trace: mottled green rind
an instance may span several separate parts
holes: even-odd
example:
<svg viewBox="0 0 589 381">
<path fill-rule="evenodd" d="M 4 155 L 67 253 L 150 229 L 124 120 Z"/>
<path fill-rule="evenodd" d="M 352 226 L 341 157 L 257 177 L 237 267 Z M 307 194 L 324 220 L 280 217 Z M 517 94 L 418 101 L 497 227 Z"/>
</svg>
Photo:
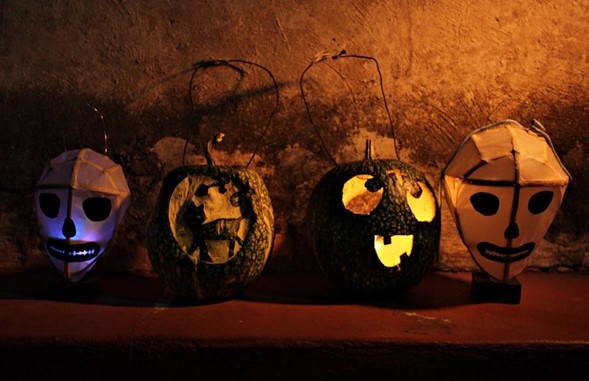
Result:
<svg viewBox="0 0 589 381">
<path fill-rule="evenodd" d="M 168 174 L 164 180 L 156 205 L 147 227 L 147 251 L 153 267 L 167 285 L 179 298 L 191 300 L 213 301 L 232 297 L 242 292 L 260 276 L 271 252 L 274 236 L 274 221 L 272 205 L 267 189 L 262 179 L 256 172 L 243 167 L 215 166 L 185 166 L 177 168 Z M 251 202 L 253 213 L 250 230 L 240 251 L 225 264 L 212 264 L 199 261 L 183 251 L 175 239 L 171 229 L 168 214 L 170 199 L 177 185 L 187 177 L 203 175 L 216 178 L 220 174 L 224 174 L 237 183 L 244 183 L 251 191 Z"/>
<path fill-rule="evenodd" d="M 430 222 L 420 222 L 415 219 L 406 201 L 405 191 L 397 187 L 394 177 L 386 175 L 386 171 L 397 168 L 409 179 L 426 183 L 435 198 L 435 193 L 423 174 L 408 164 L 395 160 L 365 160 L 346 164 L 335 167 L 322 178 L 313 191 L 309 202 L 307 227 L 311 244 L 322 270 L 333 283 L 350 293 L 370 297 L 393 296 L 409 289 L 419 283 L 430 267 L 439 250 L 440 234 L 440 215 L 437 200 L 435 218 Z M 344 208 L 342 201 L 342 190 L 345 182 L 358 174 L 370 174 L 378 178 L 386 179 L 390 182 L 385 188 L 380 204 L 368 215 L 356 215 Z M 414 235 L 413 250 L 411 256 L 402 256 L 400 267 L 388 268 L 381 264 L 373 247 L 374 235 L 388 235 Z"/>
</svg>

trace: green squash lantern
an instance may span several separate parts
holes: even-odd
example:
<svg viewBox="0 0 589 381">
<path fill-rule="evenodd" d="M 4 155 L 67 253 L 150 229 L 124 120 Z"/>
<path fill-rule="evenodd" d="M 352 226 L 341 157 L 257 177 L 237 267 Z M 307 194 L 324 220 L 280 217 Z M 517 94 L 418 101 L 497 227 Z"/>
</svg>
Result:
<svg viewBox="0 0 589 381">
<path fill-rule="evenodd" d="M 166 285 L 181 299 L 213 300 L 231 297 L 243 291 L 260 276 L 270 254 L 274 236 L 274 223 L 273 210 L 269 194 L 261 177 L 254 171 L 245 167 L 215 165 L 207 151 L 207 165 L 179 167 L 169 173 L 164 179 L 156 206 L 147 227 L 147 249 L 153 268 L 163 279 Z M 218 142 L 223 138 L 221 133 L 214 140 Z"/>
<path fill-rule="evenodd" d="M 434 191 L 423 174 L 410 165 L 397 160 L 376 160 L 371 157 L 370 144 L 368 140 L 365 160 L 337 165 L 320 180 L 311 195 L 308 211 L 308 232 L 313 249 L 323 271 L 333 283 L 350 292 L 365 296 L 377 296 L 394 295 L 415 286 L 422 279 L 438 252 L 440 233 L 440 217 Z"/>
<path fill-rule="evenodd" d="M 438 204 L 433 189 L 422 173 L 410 165 L 399 160 L 381 160 L 372 158 L 371 141 L 367 140 L 364 160 L 339 164 L 329 155 L 336 166 L 323 176 L 311 194 L 308 209 L 307 226 L 310 242 L 322 270 L 333 283 L 352 294 L 369 297 L 393 296 L 418 284 L 430 267 L 439 250 L 440 230 L 440 216 Z M 309 119 L 328 154 L 325 144 L 312 118 L 303 87 L 303 75 L 313 64 L 331 58 L 350 57 L 370 60 L 375 62 L 381 81 L 382 95 L 394 138 L 393 124 L 387 106 L 378 63 L 374 58 L 363 56 L 344 56 L 345 50 L 334 55 L 322 55 L 309 65 L 301 77 L 300 86 Z"/>
<path fill-rule="evenodd" d="M 147 226 L 147 250 L 154 270 L 161 276 L 168 288 L 180 298 L 185 300 L 214 301 L 232 297 L 242 292 L 260 276 L 271 253 L 274 237 L 274 215 L 269 193 L 262 178 L 249 167 L 263 140 L 259 139 L 255 150 L 246 166 L 232 166 L 216 165 L 211 155 L 212 147 L 222 141 L 224 135 L 220 133 L 205 146 L 206 165 L 182 166 L 171 171 L 164 179 L 156 206 Z M 237 65 L 245 64 L 262 69 L 269 75 L 276 91 L 276 102 L 264 131 L 268 130 L 279 103 L 277 82 L 271 72 L 259 64 L 242 60 L 214 60 L 198 62 L 192 66 L 194 70 L 189 85 L 189 93 L 193 114 L 195 110 L 192 101 L 192 85 L 195 75 L 199 70 L 222 66 L 235 70 L 242 76 L 247 73 Z"/>
</svg>

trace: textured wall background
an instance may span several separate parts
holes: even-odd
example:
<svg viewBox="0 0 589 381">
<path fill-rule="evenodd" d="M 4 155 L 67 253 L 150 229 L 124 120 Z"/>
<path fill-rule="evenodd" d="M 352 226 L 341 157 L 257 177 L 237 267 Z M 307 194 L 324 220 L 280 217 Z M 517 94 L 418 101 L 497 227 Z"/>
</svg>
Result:
<svg viewBox="0 0 589 381">
<path fill-rule="evenodd" d="M 99 266 L 107 270 L 151 271 L 144 244 L 144 228 L 162 179 L 171 168 L 181 165 L 185 138 L 190 142 L 186 163 L 202 162 L 202 141 L 220 129 L 228 134 L 219 162 L 244 165 L 255 148 L 273 104 L 272 84 L 262 70 L 248 68 L 242 82 L 233 70 L 212 68 L 196 76 L 194 91 L 196 113 L 192 115 L 187 93 L 192 63 L 204 59 L 244 58 L 267 66 L 280 84 L 281 107 L 253 165 L 264 177 L 272 195 L 277 218 L 277 243 L 268 269 L 278 271 L 312 270 L 317 268 L 305 240 L 304 219 L 307 200 L 312 187 L 331 165 L 307 120 L 298 85 L 300 75 L 317 52 L 340 50 L 377 57 L 380 63 L 402 158 L 425 172 L 434 184 L 450 155 L 469 131 L 497 120 L 511 118 L 526 124 L 535 117 L 545 125 L 563 162 L 573 176 L 561 213 L 532 259 L 532 266 L 553 269 L 585 269 L 589 267 L 587 220 L 589 216 L 588 177 L 589 65 L 587 38 L 589 34 L 589 1 L 426 1 L 348 1 L 274 0 L 247 2 L 239 0 L 195 1 L 67 1 L 3 0 L 0 5 L 0 149 L 3 167 L 0 177 L 0 271 L 51 265 L 39 245 L 31 192 L 46 161 L 63 151 L 65 147 L 102 149 L 101 125 L 86 103 L 94 105 L 104 114 L 110 133 L 110 153 L 124 167 L 133 195 L 132 205 L 112 249 Z M 392 141 L 373 64 L 340 60 L 312 68 L 306 81 L 310 106 L 330 150 L 339 162 L 361 158 L 364 138 L 372 137 L 377 157 L 392 158 Z M 442 251 L 438 265 L 442 269 L 461 270 L 474 268 L 444 204 Z"/>
</svg>

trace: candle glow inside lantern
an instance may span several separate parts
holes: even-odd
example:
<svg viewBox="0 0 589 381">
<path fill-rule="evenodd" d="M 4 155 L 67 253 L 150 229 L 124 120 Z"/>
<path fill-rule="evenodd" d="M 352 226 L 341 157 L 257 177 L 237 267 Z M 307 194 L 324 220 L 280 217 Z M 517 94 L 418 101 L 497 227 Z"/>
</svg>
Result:
<svg viewBox="0 0 589 381">
<path fill-rule="evenodd" d="M 442 174 L 442 185 L 452 214 L 463 242 L 480 268 L 495 282 L 509 282 L 524 270 L 531 254 L 547 231 L 561 204 L 570 176 L 560 161 L 548 136 L 541 125 L 534 121 L 529 129 L 512 120 L 505 120 L 476 130 L 465 139 L 447 165 Z"/>
<path fill-rule="evenodd" d="M 90 149 L 87 148 L 65 152 L 52 159 L 44 169 L 35 189 L 35 201 L 39 232 L 50 260 L 67 281 L 78 282 L 91 270 L 107 249 L 130 203 L 130 191 L 121 167 L 110 159 Z"/>
<path fill-rule="evenodd" d="M 395 296 L 417 285 L 429 269 L 439 249 L 440 223 L 440 214 L 435 194 L 425 175 L 410 165 L 398 160 L 372 159 L 370 141 L 368 141 L 364 160 L 340 164 L 324 175 L 314 189 L 309 202 L 307 227 L 312 247 L 323 271 L 334 284 L 353 294 L 369 297 Z"/>
<path fill-rule="evenodd" d="M 318 54 L 301 76 L 300 83 L 301 94 L 307 109 L 307 114 L 324 149 L 335 166 L 320 179 L 311 193 L 307 213 L 307 228 L 310 244 L 322 270 L 333 283 L 344 291 L 363 297 L 394 297 L 417 285 L 426 274 L 439 250 L 441 218 L 435 193 L 423 173 L 409 164 L 401 161 L 395 145 L 391 149 L 397 159 L 383 159 L 373 158 L 371 141 L 367 138 L 364 160 L 340 163 L 330 154 L 313 119 L 306 99 L 303 81 L 305 74 L 314 64 L 329 60 L 348 58 L 374 62 L 379 75 L 383 104 L 388 117 L 392 137 L 395 142 L 393 122 L 388 109 L 380 68 L 376 59 L 368 56 L 348 55 L 344 50 L 333 54 Z"/>
</svg>

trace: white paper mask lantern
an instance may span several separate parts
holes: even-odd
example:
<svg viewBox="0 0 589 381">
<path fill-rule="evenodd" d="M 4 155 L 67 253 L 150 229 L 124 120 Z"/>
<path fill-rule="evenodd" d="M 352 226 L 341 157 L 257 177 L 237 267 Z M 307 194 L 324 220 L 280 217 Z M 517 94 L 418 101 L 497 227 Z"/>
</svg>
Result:
<svg viewBox="0 0 589 381">
<path fill-rule="evenodd" d="M 71 282 L 78 282 L 91 270 L 108 247 L 118 225 L 121 221 L 130 202 L 130 192 L 121 167 L 105 156 L 87 148 L 64 152 L 52 160 L 45 168 L 37 185 L 35 193 L 36 210 L 40 233 L 47 252 L 52 262 L 65 279 Z"/>
<path fill-rule="evenodd" d="M 477 264 L 495 281 L 505 282 L 515 277 L 525 269 L 529 256 L 547 231 L 559 208 L 570 178 L 569 174 L 558 158 L 549 138 L 539 123 L 534 122 L 531 128 L 525 128 L 513 120 L 506 120 L 476 130 L 465 139 L 443 171 L 442 180 L 445 195 L 461 237 Z"/>
</svg>

